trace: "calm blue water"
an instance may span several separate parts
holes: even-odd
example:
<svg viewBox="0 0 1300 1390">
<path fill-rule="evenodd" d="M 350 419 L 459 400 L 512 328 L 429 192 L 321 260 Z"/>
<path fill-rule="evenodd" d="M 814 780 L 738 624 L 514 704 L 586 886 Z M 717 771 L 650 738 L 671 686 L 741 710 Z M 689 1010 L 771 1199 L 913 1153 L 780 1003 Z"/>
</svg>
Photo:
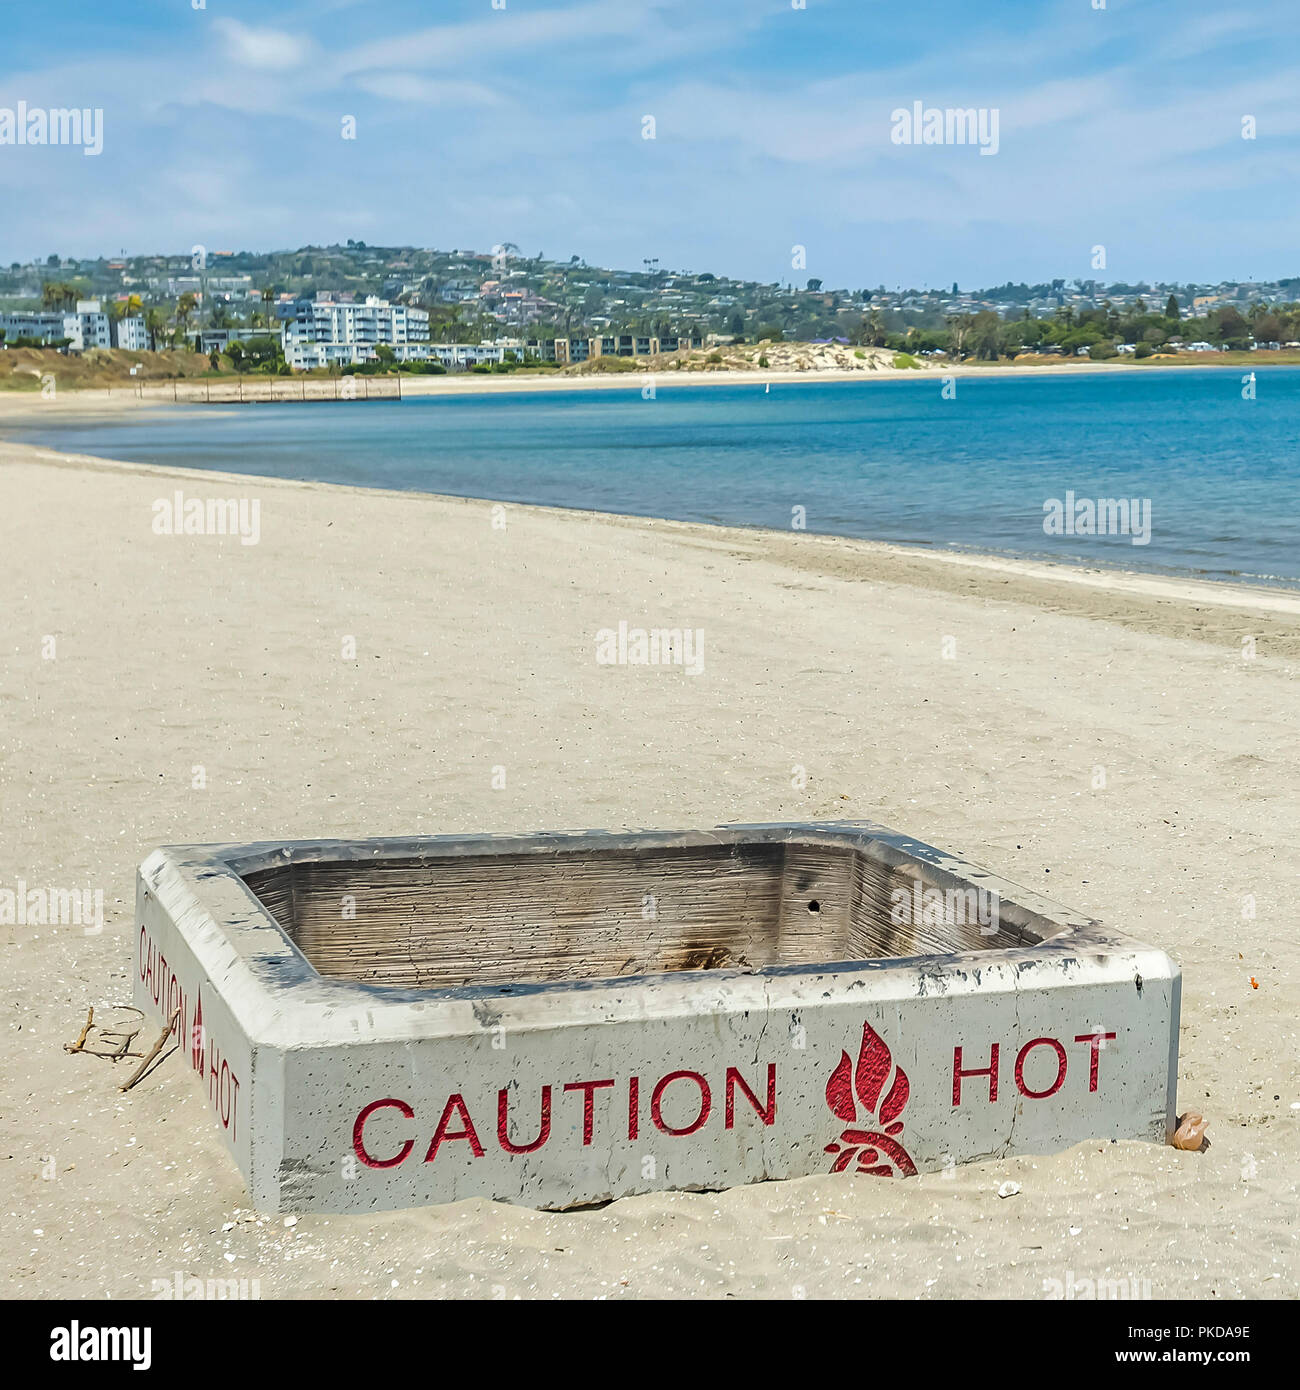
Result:
<svg viewBox="0 0 1300 1390">
<path fill-rule="evenodd" d="M 1300 368 L 1266 368 L 1257 373 L 1257 400 L 1244 401 L 1241 371 L 1186 369 L 1047 378 L 959 379 L 956 400 L 943 400 L 937 378 L 891 382 L 782 384 L 675 388 L 660 376 L 656 400 L 644 401 L 638 389 L 409 399 L 405 402 L 180 408 L 104 421 L 61 422 L 47 429 L 5 428 L 10 438 L 111 458 L 721 523 L 790 528 L 793 507 L 805 508 L 807 530 L 899 542 L 997 551 L 1079 562 L 1300 585 Z M 1044 503 L 1069 491 L 1079 498 L 1126 497 L 1151 501 L 1151 543 L 1134 546 L 1128 536 L 1047 536 L 1043 530 Z"/>
</svg>

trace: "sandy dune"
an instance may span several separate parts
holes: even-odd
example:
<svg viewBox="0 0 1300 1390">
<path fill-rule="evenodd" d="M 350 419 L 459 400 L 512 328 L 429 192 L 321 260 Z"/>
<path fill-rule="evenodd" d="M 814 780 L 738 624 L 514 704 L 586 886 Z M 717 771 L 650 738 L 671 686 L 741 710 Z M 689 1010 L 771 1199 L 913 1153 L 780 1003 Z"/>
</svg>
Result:
<svg viewBox="0 0 1300 1390">
<path fill-rule="evenodd" d="M 1295 846 L 1300 826 L 1300 604 L 1294 596 L 918 553 L 864 543 L 506 507 L 504 529 L 493 529 L 491 504 L 87 463 L 0 444 L 0 881 L 103 889 L 106 929 L 3 926 L 5 1040 L 0 1080 L 4 1293 L 144 1297 L 181 1275 L 258 1280 L 262 1297 L 754 1295 L 1043 1298 L 1054 1280 L 1123 1279 L 1156 1297 L 1296 1296 L 1300 1122 Z M 86 1013 L 128 999 L 133 868 L 159 842 L 552 828 L 674 826 L 819 817 L 874 819 L 953 850 L 1167 949 L 1184 969 L 1180 1106 L 1208 1113 L 1212 1148 L 1198 1156 L 1143 1144 L 1083 1145 L 1056 1157 L 1015 1159 L 901 1183 L 827 1176 L 724 1192 L 636 1197 L 593 1211 L 551 1215 L 480 1202 L 377 1217 L 257 1218 L 190 1073 L 168 1065 L 124 1097 L 113 1064 L 64 1052 Z M 705 672 L 597 666 L 594 634 L 622 619 L 705 630 Z M 257 497 L 261 540 L 153 535 L 151 503 L 180 487 L 189 495 Z"/>
</svg>

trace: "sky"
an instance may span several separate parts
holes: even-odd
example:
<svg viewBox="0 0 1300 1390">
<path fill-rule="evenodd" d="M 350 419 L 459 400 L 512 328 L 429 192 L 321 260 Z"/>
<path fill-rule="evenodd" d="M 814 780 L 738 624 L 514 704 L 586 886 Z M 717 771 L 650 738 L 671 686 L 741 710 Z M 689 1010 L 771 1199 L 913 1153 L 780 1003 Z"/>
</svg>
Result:
<svg viewBox="0 0 1300 1390">
<path fill-rule="evenodd" d="M 1103 281 L 1261 279 L 1300 274 L 1300 33 L 1295 0 L 909 0 L 312 0 L 66 0 L 39 5 L 0 0 L 0 108 L 102 108 L 103 152 L 0 143 L 0 263 L 59 255 L 280 249 L 339 241 L 485 250 L 509 241 L 525 252 L 630 269 L 655 256 L 663 268 L 850 288 L 1034 282 L 1059 276 Z M 895 143 L 893 112 L 922 106 L 997 111 L 998 152 L 957 144 Z"/>
</svg>

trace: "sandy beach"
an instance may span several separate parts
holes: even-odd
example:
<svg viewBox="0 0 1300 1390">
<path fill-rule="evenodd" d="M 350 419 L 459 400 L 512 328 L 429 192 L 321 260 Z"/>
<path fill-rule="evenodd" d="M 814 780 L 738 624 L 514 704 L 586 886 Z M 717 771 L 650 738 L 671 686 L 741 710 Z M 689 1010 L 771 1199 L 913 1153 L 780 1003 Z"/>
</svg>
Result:
<svg viewBox="0 0 1300 1390">
<path fill-rule="evenodd" d="M 945 378 L 982 379 L 1024 379 L 1121 373 L 1162 373 L 1192 370 L 1243 371 L 1239 363 L 1188 360 L 1180 363 L 1066 362 L 1018 365 L 965 362 L 944 364 L 932 359 L 915 368 L 895 368 L 882 360 L 876 370 L 663 370 L 647 359 L 637 359 L 636 370 L 571 375 L 539 370 L 497 374 L 457 371 L 435 376 L 402 375 L 400 389 L 403 397 L 513 394 L 517 393 L 619 390 L 641 392 L 652 379 L 656 388 L 746 386 L 756 389 L 793 384 L 838 384 L 895 381 L 927 382 L 937 391 Z M 33 389 L 0 391 L 0 420 L 63 412 L 82 415 L 172 404 L 172 383 L 154 379 L 106 387 L 58 388 L 56 370 L 54 395 L 44 399 Z M 250 400 L 273 393 L 291 401 L 300 389 L 325 398 L 335 388 L 332 377 L 295 375 L 291 377 L 244 376 L 243 388 Z M 193 378 L 181 383 L 182 402 L 201 402 L 206 384 L 215 392 L 234 390 L 239 381 L 228 373 L 219 379 Z M 359 379 L 377 381 L 382 390 L 396 391 L 395 377 Z M 1271 363 L 1261 358 L 1258 366 L 1285 365 Z"/>
<path fill-rule="evenodd" d="M 120 465 L 0 442 L 0 822 L 6 830 L 0 881 L 103 889 L 104 930 L 0 925 L 7 989 L 0 1117 L 6 1195 L 1 1286 L 7 1296 L 150 1298 L 176 1275 L 257 1280 L 261 1297 L 750 1297 L 1043 1298 L 1054 1281 L 1127 1278 L 1156 1298 L 1295 1298 L 1300 1259 L 1295 1180 L 1300 1169 L 1300 945 L 1292 911 L 1300 811 L 1300 595 L 783 533 L 728 529 L 509 505 L 494 528 L 492 503 Z M 1168 951 L 1184 970 L 1178 1108 L 1205 1112 L 1212 1146 L 1198 1155 L 1142 1143 L 1084 1144 L 1057 1156 L 1011 1158 L 899 1183 L 834 1175 L 712 1193 L 668 1193 L 560 1215 L 479 1201 L 379 1216 L 273 1218 L 252 1211 L 193 1075 L 169 1063 L 124 1095 L 120 1065 L 66 1052 L 87 1014 L 129 1000 L 134 868 L 159 843 L 595 827 L 674 827 L 817 818 L 876 820 L 985 865 Z M 595 632 L 623 620 L 704 629 L 705 671 L 598 666 Z M 180 488 L 189 496 L 257 498 L 260 538 L 155 535 L 151 504 Z M 527 389 L 523 380 L 480 380 L 474 389 Z"/>
</svg>

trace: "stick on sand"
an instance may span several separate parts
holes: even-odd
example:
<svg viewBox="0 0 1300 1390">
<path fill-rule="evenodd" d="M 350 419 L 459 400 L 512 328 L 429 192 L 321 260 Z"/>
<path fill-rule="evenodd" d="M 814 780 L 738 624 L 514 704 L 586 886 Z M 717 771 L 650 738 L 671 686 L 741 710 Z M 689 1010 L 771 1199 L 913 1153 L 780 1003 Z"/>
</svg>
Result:
<svg viewBox="0 0 1300 1390">
<path fill-rule="evenodd" d="M 141 1079 L 170 1036 L 180 1017 L 179 1007 L 172 1015 L 163 1031 L 137 1070 L 118 1090 L 122 1092 L 128 1091 Z"/>
<path fill-rule="evenodd" d="M 89 1006 L 85 1024 L 78 1038 L 74 1044 L 64 1044 L 64 1050 L 73 1053 L 82 1051 L 93 1024 L 94 1013 L 93 1006 Z"/>
</svg>

